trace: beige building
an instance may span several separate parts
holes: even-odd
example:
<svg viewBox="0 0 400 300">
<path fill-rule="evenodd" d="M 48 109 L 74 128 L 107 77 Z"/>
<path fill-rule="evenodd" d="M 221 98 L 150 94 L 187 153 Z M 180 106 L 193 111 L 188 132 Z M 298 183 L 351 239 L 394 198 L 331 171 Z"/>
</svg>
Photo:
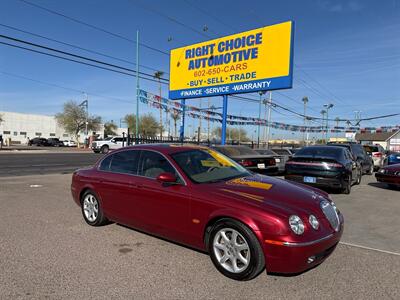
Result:
<svg viewBox="0 0 400 300">
<path fill-rule="evenodd" d="M 70 134 L 66 133 L 64 129 L 58 125 L 54 116 L 8 112 L 0 111 L 0 114 L 3 120 L 0 124 L 0 133 L 3 137 L 4 143 L 10 140 L 12 144 L 27 144 L 29 139 L 32 139 L 36 137 L 51 138 L 58 138 L 61 140 L 75 140 L 75 137 L 71 136 Z M 85 136 L 82 132 L 79 137 L 79 141 L 83 142 Z M 98 132 L 103 136 L 104 129 L 103 128 Z M 93 134 L 90 131 L 89 134 Z"/>
</svg>

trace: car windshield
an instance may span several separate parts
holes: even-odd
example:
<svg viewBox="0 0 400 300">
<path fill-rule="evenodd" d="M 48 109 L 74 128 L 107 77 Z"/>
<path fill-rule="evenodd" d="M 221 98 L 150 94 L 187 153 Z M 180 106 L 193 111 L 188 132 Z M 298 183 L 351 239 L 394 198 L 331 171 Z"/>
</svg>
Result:
<svg viewBox="0 0 400 300">
<path fill-rule="evenodd" d="M 232 156 L 253 155 L 260 155 L 256 151 L 249 148 L 250 147 L 242 146 L 224 146 L 220 147 L 216 147 L 216 150 L 226 155 L 231 157 Z"/>
<path fill-rule="evenodd" d="M 290 155 L 289 151 L 285 149 L 273 149 L 274 152 L 280 155 Z"/>
<path fill-rule="evenodd" d="M 250 172 L 230 159 L 218 152 L 210 149 L 195 149 L 176 153 L 171 155 L 174 160 L 190 179 L 196 183 L 207 183 L 230 180 L 231 179 L 250 175 Z"/>
<path fill-rule="evenodd" d="M 268 149 L 258 149 L 256 150 L 259 154 L 266 155 L 275 155 L 278 154 Z"/>
<path fill-rule="evenodd" d="M 294 157 L 315 157 L 328 158 L 337 159 L 341 157 L 342 153 L 343 150 L 337 147 L 306 147 L 297 151 L 294 155 Z"/>
</svg>

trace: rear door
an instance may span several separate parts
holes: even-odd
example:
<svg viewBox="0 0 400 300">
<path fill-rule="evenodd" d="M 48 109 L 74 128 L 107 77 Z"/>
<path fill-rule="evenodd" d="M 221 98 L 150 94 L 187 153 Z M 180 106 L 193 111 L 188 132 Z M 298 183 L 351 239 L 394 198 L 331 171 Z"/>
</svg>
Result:
<svg viewBox="0 0 400 300">
<path fill-rule="evenodd" d="M 136 203 L 138 199 L 137 196 L 136 186 L 134 183 L 134 178 L 137 173 L 138 162 L 140 154 L 140 150 L 129 150 L 115 153 L 110 155 L 103 160 L 99 167 L 99 178 L 98 191 L 102 200 L 103 209 L 113 220 L 125 224 L 136 224 L 140 212 L 137 207 Z"/>
</svg>

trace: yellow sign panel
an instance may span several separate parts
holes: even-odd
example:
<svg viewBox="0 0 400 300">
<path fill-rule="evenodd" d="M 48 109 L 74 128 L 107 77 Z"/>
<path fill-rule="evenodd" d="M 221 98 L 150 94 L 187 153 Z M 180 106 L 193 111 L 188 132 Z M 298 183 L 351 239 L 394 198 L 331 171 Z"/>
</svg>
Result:
<svg viewBox="0 0 400 300">
<path fill-rule="evenodd" d="M 174 99 L 193 98 L 267 90 L 291 88 L 292 84 L 293 22 L 286 22 L 252 30 L 192 45 L 171 50 L 170 61 L 170 85 L 169 98 Z"/>
</svg>

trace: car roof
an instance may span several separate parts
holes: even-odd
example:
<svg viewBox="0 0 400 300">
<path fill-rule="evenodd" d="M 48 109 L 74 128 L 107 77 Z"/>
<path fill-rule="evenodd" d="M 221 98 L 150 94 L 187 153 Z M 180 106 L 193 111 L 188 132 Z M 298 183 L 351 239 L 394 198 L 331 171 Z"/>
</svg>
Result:
<svg viewBox="0 0 400 300">
<path fill-rule="evenodd" d="M 118 149 L 121 151 L 128 150 L 150 150 L 157 151 L 164 154 L 170 154 L 185 151 L 197 149 L 208 149 L 208 147 L 200 145 L 192 144 L 184 144 L 164 143 L 161 143 L 157 144 L 143 144 L 130 146 Z"/>
</svg>

